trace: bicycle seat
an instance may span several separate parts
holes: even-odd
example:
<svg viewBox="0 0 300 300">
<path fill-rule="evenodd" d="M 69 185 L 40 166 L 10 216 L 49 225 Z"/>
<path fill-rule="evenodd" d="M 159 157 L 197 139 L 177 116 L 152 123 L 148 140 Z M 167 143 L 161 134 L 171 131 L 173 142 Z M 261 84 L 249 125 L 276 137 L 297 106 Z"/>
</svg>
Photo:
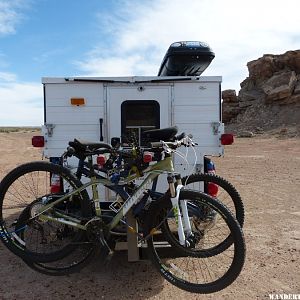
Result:
<svg viewBox="0 0 300 300">
<path fill-rule="evenodd" d="M 172 126 L 174 127 L 170 127 L 161 129 L 156 129 L 145 131 L 142 134 L 142 138 L 146 140 L 148 142 L 156 142 L 161 140 L 166 142 L 168 141 L 172 141 L 177 133 L 178 131 L 178 130 L 177 126 Z"/>
<path fill-rule="evenodd" d="M 70 141 L 68 145 L 72 147 L 76 150 L 83 151 L 93 151 L 97 150 L 101 148 L 108 149 L 112 149 L 112 146 L 109 144 L 102 142 L 93 142 L 76 139 L 73 140 L 75 141 Z"/>
</svg>

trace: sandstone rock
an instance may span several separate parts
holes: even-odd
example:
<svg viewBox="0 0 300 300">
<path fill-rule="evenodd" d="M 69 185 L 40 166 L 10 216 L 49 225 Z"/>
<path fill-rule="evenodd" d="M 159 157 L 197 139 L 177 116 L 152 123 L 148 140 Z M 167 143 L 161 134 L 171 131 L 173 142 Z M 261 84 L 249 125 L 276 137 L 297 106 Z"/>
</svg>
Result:
<svg viewBox="0 0 300 300">
<path fill-rule="evenodd" d="M 262 127 L 256 127 L 255 129 L 255 133 L 258 134 L 263 134 L 264 131 Z"/>
<path fill-rule="evenodd" d="M 235 90 L 225 90 L 223 91 L 222 92 L 222 97 L 223 101 L 222 110 L 222 118 L 223 122 L 227 123 L 229 122 L 239 114 L 241 109 L 240 109 L 238 101 L 238 98 Z"/>
<path fill-rule="evenodd" d="M 300 105 L 300 94 L 296 94 L 298 95 L 293 95 L 280 101 L 279 104 L 282 105 L 295 104 Z M 300 120 L 300 115 L 299 118 Z"/>
<path fill-rule="evenodd" d="M 251 90 L 251 89 L 255 88 L 255 84 L 249 77 L 245 77 L 247 78 L 241 82 L 240 85 L 241 89 L 243 89 L 247 91 L 247 90 Z"/>
<path fill-rule="evenodd" d="M 271 77 L 276 70 L 274 62 L 274 55 L 265 54 L 263 57 L 253 61 L 248 62 L 247 66 L 248 68 L 249 74 L 249 78 L 256 81 L 260 82 L 266 79 Z"/>
<path fill-rule="evenodd" d="M 294 94 L 300 94 L 300 81 L 299 79 L 295 86 L 294 90 Z"/>
<path fill-rule="evenodd" d="M 235 90 L 229 89 L 230 90 L 226 90 L 222 91 L 222 98 L 225 103 L 233 102 L 237 102 L 238 101 L 237 97 L 236 92 Z"/>
<path fill-rule="evenodd" d="M 296 73 L 300 73 L 300 51 L 298 50 L 294 51 L 288 51 L 284 54 L 278 56 L 278 59 L 282 61 L 282 63 L 286 66 L 291 70 L 295 71 Z"/>
<path fill-rule="evenodd" d="M 241 110 L 237 104 L 234 106 L 230 106 L 225 104 L 225 106 L 223 103 L 222 118 L 223 122 L 227 123 L 229 122 L 239 114 Z"/>
<path fill-rule="evenodd" d="M 242 131 L 244 132 L 240 132 L 238 135 L 238 137 L 245 138 L 250 138 L 254 136 L 254 133 L 250 131 Z"/>
<path fill-rule="evenodd" d="M 237 97 L 234 90 L 230 90 L 222 92 L 223 104 L 223 121 L 228 124 L 230 122 L 231 127 L 237 126 L 238 131 L 251 130 L 256 133 L 261 131 L 254 128 L 261 127 L 263 131 L 274 129 L 284 123 L 290 124 L 292 122 L 296 122 L 300 127 L 300 50 L 294 50 L 278 55 L 266 54 L 256 60 L 251 61 L 247 64 L 249 72 L 249 76 L 240 84 L 241 88 Z"/>
<path fill-rule="evenodd" d="M 286 128 L 281 128 L 279 132 L 279 134 L 287 134 L 288 133 L 288 129 Z"/>
<path fill-rule="evenodd" d="M 278 73 L 273 76 L 262 85 L 262 89 L 266 94 L 267 95 L 266 100 L 268 103 L 286 98 L 291 96 L 293 92 L 295 85 L 297 81 L 297 77 L 294 71 L 289 71 L 287 72 L 282 72 Z"/>
<path fill-rule="evenodd" d="M 275 73 L 280 71 L 287 70 L 295 71 L 296 73 L 300 73 L 300 50 L 293 51 L 287 51 L 286 53 L 278 55 L 266 54 L 262 57 L 256 60 L 248 62 L 247 66 L 249 71 L 249 77 L 253 79 L 259 79 L 259 81 L 269 78 Z"/>
<path fill-rule="evenodd" d="M 246 102 L 260 100 L 263 96 L 264 98 L 264 93 L 260 90 L 256 89 L 248 90 L 241 89 L 239 93 L 238 98 L 240 102 Z"/>
<path fill-rule="evenodd" d="M 239 106 L 242 110 L 243 109 L 245 108 L 253 105 L 253 101 L 241 101 L 243 102 L 239 102 Z"/>
</svg>

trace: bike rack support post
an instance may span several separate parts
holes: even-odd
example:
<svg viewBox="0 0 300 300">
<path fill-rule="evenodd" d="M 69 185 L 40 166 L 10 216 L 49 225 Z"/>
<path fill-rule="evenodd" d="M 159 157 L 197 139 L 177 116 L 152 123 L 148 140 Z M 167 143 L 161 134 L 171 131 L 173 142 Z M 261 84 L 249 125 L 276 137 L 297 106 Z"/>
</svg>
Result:
<svg viewBox="0 0 300 300">
<path fill-rule="evenodd" d="M 131 227 L 127 227 L 127 241 L 128 257 L 128 261 L 131 262 L 139 261 L 140 257 L 139 255 L 138 238 L 136 234 L 128 229 Z M 132 227 L 132 229 L 138 232 L 138 226 L 136 220 L 133 215 L 132 210 L 130 209 L 126 216 L 126 221 L 128 225 Z"/>
</svg>

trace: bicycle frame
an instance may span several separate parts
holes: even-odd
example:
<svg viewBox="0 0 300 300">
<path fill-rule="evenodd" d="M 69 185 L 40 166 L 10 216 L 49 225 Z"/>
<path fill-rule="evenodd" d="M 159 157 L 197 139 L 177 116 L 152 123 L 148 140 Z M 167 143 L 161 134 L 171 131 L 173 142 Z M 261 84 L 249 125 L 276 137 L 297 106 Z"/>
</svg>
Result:
<svg viewBox="0 0 300 300">
<path fill-rule="evenodd" d="M 42 220 L 48 220 L 55 221 L 59 223 L 66 224 L 82 230 L 87 230 L 87 225 L 80 224 L 80 220 L 58 212 L 59 217 L 55 217 L 42 214 L 63 201 L 68 199 L 73 196 L 79 194 L 90 186 L 92 187 L 92 200 L 94 203 L 96 211 L 96 217 L 101 217 L 100 198 L 99 200 L 97 186 L 101 184 L 115 191 L 120 192 L 121 188 L 120 187 L 139 177 L 137 175 L 133 175 L 126 178 L 122 184 L 115 185 L 105 178 L 97 179 L 94 175 L 89 182 L 84 184 L 79 188 L 65 195 L 51 203 L 46 205 L 41 209 L 38 212 L 33 218 L 39 217 Z M 161 174 L 167 172 L 173 175 L 174 169 L 172 159 L 169 155 L 162 160 L 153 165 L 148 167 L 144 172 L 147 176 L 140 185 L 135 193 L 127 198 L 116 215 L 108 225 L 108 230 L 112 230 L 128 212 L 132 207 L 132 206 L 140 201 L 140 197 L 144 192 L 150 188 L 154 180 Z M 177 193 L 176 198 L 178 199 L 180 193 Z M 185 223 L 189 221 L 184 218 Z M 176 205 L 178 206 L 178 200 Z"/>
</svg>

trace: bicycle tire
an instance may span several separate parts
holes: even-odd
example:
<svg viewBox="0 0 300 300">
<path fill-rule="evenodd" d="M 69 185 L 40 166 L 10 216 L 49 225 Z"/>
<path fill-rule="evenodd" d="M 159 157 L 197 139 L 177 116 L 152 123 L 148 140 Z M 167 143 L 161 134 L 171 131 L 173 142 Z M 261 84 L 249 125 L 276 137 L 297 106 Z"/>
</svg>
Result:
<svg viewBox="0 0 300 300">
<path fill-rule="evenodd" d="M 239 224 L 229 210 L 218 200 L 203 193 L 189 190 L 182 190 L 180 194 L 180 201 L 187 200 L 199 206 L 204 205 L 208 207 L 218 214 L 218 218 L 222 221 L 230 232 L 232 243 L 230 247 L 218 255 L 207 255 L 209 248 L 196 252 L 186 247 L 171 247 L 161 248 L 159 240 L 159 235 L 154 234 L 159 228 L 162 218 L 166 218 L 172 208 L 170 197 L 166 194 L 153 205 L 149 211 L 148 221 L 146 225 L 145 232 L 147 237 L 148 252 L 148 256 L 163 277 L 177 287 L 189 292 L 196 293 L 213 293 L 221 290 L 230 285 L 239 275 L 244 265 L 246 248 L 242 230 Z M 225 261 L 233 259 L 229 262 L 228 267 L 224 267 Z M 215 271 L 208 268 L 208 264 L 212 267 L 216 267 Z M 162 252 L 165 248 L 169 251 L 167 254 Z M 184 266 L 183 264 L 186 259 L 190 259 Z M 186 273 L 191 270 L 192 276 Z M 212 239 L 217 236 L 213 232 Z M 206 239 L 210 244 L 213 240 Z M 206 266 L 208 270 L 203 270 Z M 214 229 L 218 230 L 217 225 Z M 223 234 L 222 230 L 219 234 Z"/>
<path fill-rule="evenodd" d="M 199 187 L 199 183 L 207 183 L 211 182 L 219 186 L 219 191 L 221 187 L 222 189 L 221 194 L 225 194 L 226 198 L 221 201 L 226 207 L 230 209 L 233 214 L 236 218 L 242 228 L 244 221 L 244 206 L 241 198 L 239 194 L 232 184 L 227 181 L 221 177 L 213 174 L 192 174 L 194 175 L 184 177 L 182 180 L 183 184 L 187 187 L 192 184 L 192 188 Z M 174 222 L 174 218 L 170 218 L 163 223 L 161 229 L 167 241 L 174 247 L 180 246 L 176 232 L 174 233 L 170 229 L 171 225 L 169 225 L 169 221 L 170 223 Z M 209 252 L 209 255 L 216 255 L 222 252 L 231 245 L 231 239 L 229 235 L 219 245 Z M 194 233 L 197 233 L 196 229 Z M 193 213 L 193 211 L 190 212 Z"/>
<path fill-rule="evenodd" d="M 94 256 L 96 251 L 96 245 L 92 244 L 87 241 L 86 242 L 82 241 L 83 242 L 79 245 L 68 254 L 63 257 L 63 258 L 46 263 L 41 263 L 30 261 L 32 260 L 24 259 L 22 260 L 32 269 L 38 272 L 46 275 L 55 276 L 61 276 L 71 274 L 79 271 L 85 266 L 89 263 Z M 29 210 L 27 206 L 20 215 L 16 225 L 16 229 L 19 226 L 18 223 L 22 224 L 26 220 L 28 219 Z"/>
<path fill-rule="evenodd" d="M 235 187 L 228 181 L 222 177 L 215 174 L 201 173 L 196 173 L 189 176 L 185 176 L 182 180 L 182 184 L 188 189 L 195 190 L 200 190 L 198 185 L 193 185 L 203 182 L 205 186 L 205 184 L 212 183 L 216 184 L 219 188 L 218 193 L 216 197 L 228 208 L 229 208 L 239 223 L 242 228 L 245 221 L 245 211 L 243 202 L 241 197 L 239 193 Z M 220 192 L 220 187 L 222 189 Z"/>
<path fill-rule="evenodd" d="M 97 250 L 96 244 L 92 246 L 83 244 L 69 254 L 61 259 L 52 262 L 46 263 L 37 263 L 27 260 L 23 259 L 24 262 L 33 270 L 46 275 L 53 276 L 62 276 L 72 274 L 78 272 L 88 264 L 91 262 L 94 257 Z"/>
<path fill-rule="evenodd" d="M 39 162 L 32 162 L 24 164 L 14 169 L 6 175 L 0 184 L 0 223 L 1 239 L 10 251 L 23 259 L 39 263 L 46 263 L 61 259 L 74 251 L 80 242 L 85 241 L 85 232 L 79 230 L 74 232 L 72 227 L 67 233 L 68 225 L 62 225 L 61 228 L 56 228 L 56 234 L 50 233 L 50 230 L 55 230 L 54 225 L 47 221 L 41 222 L 33 215 L 37 205 L 42 206 L 43 197 L 56 194 L 49 194 L 51 174 L 56 174 L 64 180 L 64 185 L 65 189 L 74 189 L 79 188 L 82 184 L 70 171 L 62 166 L 42 161 Z M 67 201 L 63 209 L 68 210 L 73 204 L 75 212 L 83 218 L 88 218 L 91 214 L 91 209 L 89 203 L 87 191 L 83 190 L 77 198 Z M 30 210 L 31 220 L 20 221 L 20 216 L 26 209 Z M 27 238 L 30 228 L 36 236 L 36 245 L 31 244 L 32 239 Z M 55 248 L 55 241 L 57 244 L 59 239 L 67 243 L 52 251 L 48 251 L 50 246 Z M 50 241 L 45 238 L 45 231 L 49 231 L 47 237 Z M 46 250 L 44 251 L 38 250 L 38 246 Z M 42 247 L 41 244 L 47 244 L 47 247 Z M 71 241 L 66 240 L 70 237 Z M 20 224 L 24 224 L 23 228 Z M 18 228 L 15 227 L 18 223 Z"/>
</svg>

